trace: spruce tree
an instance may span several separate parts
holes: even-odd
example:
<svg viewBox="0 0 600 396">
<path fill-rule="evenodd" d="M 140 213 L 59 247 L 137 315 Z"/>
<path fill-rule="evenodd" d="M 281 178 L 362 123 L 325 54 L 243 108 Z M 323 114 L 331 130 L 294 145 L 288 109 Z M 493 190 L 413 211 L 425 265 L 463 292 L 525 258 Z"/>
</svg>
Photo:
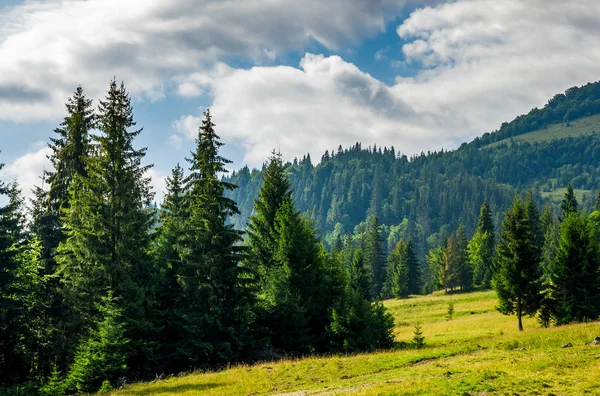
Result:
<svg viewBox="0 0 600 396">
<path fill-rule="evenodd" d="M 247 320 L 246 293 L 242 283 L 246 269 L 240 265 L 243 251 L 241 232 L 234 229 L 228 221 L 231 216 L 239 213 L 236 203 L 224 195 L 236 187 L 232 184 L 221 180 L 221 175 L 227 172 L 225 166 L 231 162 L 218 154 L 222 144 L 216 132 L 208 109 L 199 129 L 195 150 L 189 159 L 190 173 L 185 180 L 184 204 L 187 211 L 183 232 L 177 247 L 182 258 L 178 276 L 181 292 L 175 308 L 183 337 L 178 342 L 179 363 L 186 364 L 190 367 L 221 363 L 238 359 L 244 346 Z"/>
<path fill-rule="evenodd" d="M 69 207 L 69 188 L 76 175 L 86 176 L 87 172 L 87 160 L 90 156 L 91 144 L 91 131 L 94 126 L 96 118 L 92 105 L 92 101 L 84 95 L 82 87 L 78 86 L 72 97 L 68 99 L 66 106 L 67 114 L 59 127 L 53 131 L 59 136 L 50 139 L 49 147 L 53 150 L 49 158 L 55 170 L 46 172 L 47 181 L 50 186 L 49 196 L 51 212 L 60 217 L 60 209 Z"/>
<path fill-rule="evenodd" d="M 388 260 L 388 265 L 386 273 L 386 280 L 382 292 L 382 298 L 407 298 L 409 294 L 409 268 L 405 258 L 406 246 L 406 242 L 400 240 L 390 254 Z"/>
<path fill-rule="evenodd" d="M 378 298 L 381 292 L 385 278 L 386 264 L 384 246 L 384 242 L 378 217 L 374 215 L 370 221 L 365 240 L 364 257 L 367 263 L 371 268 L 371 272 L 373 277 L 372 282 L 371 298 Z"/>
<path fill-rule="evenodd" d="M 410 238 L 406 244 L 405 255 L 405 260 L 407 264 L 408 272 L 408 293 L 413 295 L 420 294 L 422 289 L 422 277 L 420 265 L 416 254 L 416 250 L 412 241 Z"/>
<path fill-rule="evenodd" d="M 493 271 L 493 260 L 495 253 L 495 234 L 491 211 L 489 204 L 486 199 L 481 207 L 476 231 L 468 246 L 468 255 L 470 264 L 473 269 L 473 285 L 486 288 L 490 288 Z"/>
<path fill-rule="evenodd" d="M 161 359 L 167 359 L 174 354 L 176 344 L 182 336 L 177 325 L 177 316 L 175 310 L 176 304 L 181 292 L 178 278 L 181 262 L 180 253 L 177 248 L 178 243 L 183 234 L 186 212 L 183 202 L 184 186 L 184 170 L 178 163 L 166 181 L 166 190 L 163 204 L 161 206 L 159 217 L 159 225 L 156 229 L 154 256 L 159 270 L 159 284 L 157 290 L 157 301 L 161 319 Z"/>
<path fill-rule="evenodd" d="M 571 212 L 564 218 L 560 228 L 559 244 L 551 271 L 550 278 L 550 296 L 554 302 L 555 312 L 555 320 L 557 324 L 564 324 L 573 321 L 581 322 L 598 319 L 600 312 L 600 260 L 597 240 L 593 229 L 588 219 L 583 214 L 576 212 Z"/>
<path fill-rule="evenodd" d="M 498 296 L 498 304 L 497 309 L 504 314 L 517 314 L 519 331 L 523 331 L 522 316 L 526 314 L 531 315 L 536 313 L 540 303 L 541 277 L 538 248 L 535 246 L 536 238 L 526 204 L 517 197 L 514 201 L 512 207 L 506 212 L 502 227 L 500 242 L 497 249 L 497 256 L 495 262 L 495 271 L 492 284 Z"/>
<path fill-rule="evenodd" d="M 457 242 L 457 261 L 458 283 L 462 290 L 470 290 L 473 285 L 473 275 L 472 268 L 469 262 L 467 249 L 468 247 L 468 240 L 465 233 L 464 225 L 462 223 L 457 230 L 456 244 Z"/>
<path fill-rule="evenodd" d="M 564 197 L 561 203 L 561 222 L 565 218 L 570 214 L 578 211 L 578 203 L 573 190 L 571 184 L 568 184 Z"/>
<path fill-rule="evenodd" d="M 59 246 L 57 259 L 65 300 L 69 307 L 72 327 L 79 337 L 101 318 L 97 306 L 110 288 L 113 293 L 126 320 L 126 337 L 131 339 L 130 348 L 121 352 L 126 355 L 130 354 L 129 365 L 139 369 L 151 352 L 147 341 L 154 334 L 153 325 L 149 319 L 153 308 L 153 284 L 155 273 L 149 254 L 151 240 L 149 230 L 154 220 L 153 212 L 148 208 L 152 195 L 150 191 L 150 181 L 146 176 L 149 166 L 141 165 L 147 149 L 134 149 L 134 140 L 142 131 L 129 129 L 135 126 L 130 98 L 123 84 L 119 85 L 112 79 L 105 101 L 100 101 L 98 112 L 98 127 L 100 134 L 94 136 L 94 157 L 84 161 L 86 168 L 85 173 L 76 173 L 69 188 L 70 198 L 63 219 L 67 240 Z"/>
<path fill-rule="evenodd" d="M 18 246 L 21 242 L 23 237 L 23 220 L 20 212 L 22 205 L 18 192 L 17 184 L 6 185 L 0 181 L 0 197 L 8 198 L 8 204 L 0 208 L 0 384 L 18 383 L 22 379 L 24 367 L 22 357 L 18 355 L 21 335 L 21 322 L 20 318 L 23 308 L 20 300 L 15 295 L 17 284 L 17 274 L 19 262 L 18 257 Z M 4 164 L 0 164 L 1 169 Z"/>
</svg>

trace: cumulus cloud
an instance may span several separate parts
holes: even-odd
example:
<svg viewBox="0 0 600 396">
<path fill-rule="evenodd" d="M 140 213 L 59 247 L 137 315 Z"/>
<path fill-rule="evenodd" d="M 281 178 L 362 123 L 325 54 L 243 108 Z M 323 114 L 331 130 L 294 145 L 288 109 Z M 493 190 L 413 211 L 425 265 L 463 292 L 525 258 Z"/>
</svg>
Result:
<svg viewBox="0 0 600 396">
<path fill-rule="evenodd" d="M 417 9 L 397 27 L 397 33 L 406 43 L 402 49 L 401 65 L 411 65 L 419 70 L 413 77 L 398 77 L 393 85 L 384 84 L 337 56 L 325 57 L 308 53 L 297 67 L 257 67 L 247 70 L 238 70 L 221 65 L 188 81 L 213 94 L 212 110 L 217 127 L 225 141 L 240 143 L 246 150 L 246 162 L 259 166 L 273 147 L 280 147 L 287 157 L 300 156 L 310 150 L 314 157 L 340 144 L 349 145 L 361 140 L 364 144 L 393 145 L 403 152 L 411 154 L 430 149 L 451 148 L 484 132 L 495 130 L 502 123 L 537 106 L 543 106 L 550 97 L 570 87 L 599 79 L 600 49 L 597 38 L 600 31 L 600 3 L 580 0 L 571 2 L 532 0 L 461 0 L 441 5 Z M 192 137 L 200 121 L 197 115 L 183 117 L 176 123 Z"/>
<path fill-rule="evenodd" d="M 56 118 L 63 109 L 63 102 L 80 82 L 92 96 L 98 97 L 113 76 L 126 81 L 131 93 L 153 100 L 161 99 L 181 77 L 212 66 L 223 57 L 244 57 L 260 64 L 272 63 L 281 52 L 301 49 L 313 41 L 333 50 L 383 31 L 387 22 L 399 14 L 407 0 L 337 0 L 331 1 L 307 0 L 300 2 L 292 0 L 269 1 L 255 0 L 149 0 L 142 2 L 135 0 L 39 0 L 0 10 L 0 119 L 16 121 Z M 181 83 L 175 91 L 186 97 L 203 94 L 196 84 Z"/>
<path fill-rule="evenodd" d="M 36 186 L 42 186 L 43 181 L 42 178 L 44 171 L 51 170 L 52 166 L 47 156 L 51 154 L 51 149 L 42 141 L 35 143 L 33 150 L 17 158 L 0 170 L 0 180 L 7 182 L 18 181 L 23 194 L 27 198 L 33 198 L 32 189 Z"/>
<path fill-rule="evenodd" d="M 393 93 L 390 87 L 367 74 L 338 56 L 325 57 L 321 55 L 306 54 L 301 61 L 299 68 L 285 66 L 271 67 L 255 67 L 249 70 L 235 69 L 220 65 L 218 71 L 210 73 L 211 89 L 213 96 L 211 110 L 219 134 L 226 142 L 240 144 L 245 150 L 245 161 L 254 166 L 260 165 L 273 148 L 278 148 L 289 158 L 302 155 L 309 151 L 314 155 L 322 154 L 326 149 L 337 149 L 339 144 L 349 144 L 359 141 L 366 143 L 392 143 L 402 150 L 414 152 L 428 145 L 432 137 L 439 138 L 438 144 L 450 143 L 442 136 L 431 134 L 435 127 L 431 117 L 426 119 Z M 174 123 L 175 129 L 188 138 L 195 138 L 200 120 L 198 115 L 186 115 Z"/>
<path fill-rule="evenodd" d="M 467 136 L 496 129 L 501 123 L 544 103 L 553 95 L 573 86 L 600 79 L 597 66 L 600 62 L 600 46 L 597 38 L 600 31 L 600 2 L 579 0 L 565 2 L 550 0 L 464 0 L 417 10 L 397 28 L 398 35 L 409 42 L 402 47 L 407 62 L 411 62 L 423 68 L 415 78 L 398 80 L 393 89 L 394 93 L 417 108 L 425 108 L 445 118 L 457 127 L 462 127 Z"/>
</svg>

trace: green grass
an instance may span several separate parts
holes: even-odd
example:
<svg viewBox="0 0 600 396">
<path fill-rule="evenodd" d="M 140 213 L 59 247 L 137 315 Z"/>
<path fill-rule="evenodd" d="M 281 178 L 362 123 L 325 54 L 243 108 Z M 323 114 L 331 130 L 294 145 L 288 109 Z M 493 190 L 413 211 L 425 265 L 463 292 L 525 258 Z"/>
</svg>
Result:
<svg viewBox="0 0 600 396">
<path fill-rule="evenodd" d="M 348 356 L 317 357 L 251 365 L 241 365 L 218 372 L 197 373 L 144 384 L 133 385 L 114 393 L 123 396 L 168 395 L 337 395 L 351 394 L 364 395 L 435 395 L 536 394 L 551 395 L 597 394 L 600 387 L 600 346 L 587 346 L 586 342 L 600 335 L 600 322 L 545 329 L 541 329 L 534 318 L 525 318 L 523 334 L 518 332 L 516 317 L 500 315 L 495 309 L 496 299 L 493 292 L 476 292 L 456 295 L 440 294 L 386 302 L 396 321 L 396 337 L 399 344 L 411 342 L 414 323 L 421 322 L 426 342 L 424 349 L 399 348 L 395 350 Z M 445 319 L 449 300 L 454 302 L 454 319 L 449 322 Z M 572 348 L 560 348 L 567 342 L 574 344 Z"/>
<path fill-rule="evenodd" d="M 527 142 L 531 143 L 542 142 L 558 139 L 572 137 L 576 137 L 600 132 L 600 114 L 595 115 L 578 119 L 569 123 L 569 127 L 565 123 L 549 125 L 546 129 L 541 129 L 489 144 L 481 148 L 492 148 L 504 143 L 510 144 L 512 140 L 519 142 Z"/>
<path fill-rule="evenodd" d="M 565 196 L 567 188 L 557 188 L 553 190 L 555 191 L 547 192 L 542 191 L 540 194 L 544 198 L 549 198 L 552 203 L 557 205 L 561 203 Z M 582 202 L 584 194 L 591 194 L 595 193 L 592 190 L 574 189 L 574 193 L 578 202 Z"/>
</svg>

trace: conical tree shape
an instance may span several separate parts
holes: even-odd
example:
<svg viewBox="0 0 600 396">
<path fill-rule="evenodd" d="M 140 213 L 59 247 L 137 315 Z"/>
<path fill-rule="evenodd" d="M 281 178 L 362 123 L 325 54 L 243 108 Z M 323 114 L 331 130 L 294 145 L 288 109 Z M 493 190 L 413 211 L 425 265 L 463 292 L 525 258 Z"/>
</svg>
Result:
<svg viewBox="0 0 600 396">
<path fill-rule="evenodd" d="M 50 139 L 52 152 L 49 158 L 55 170 L 46 172 L 48 185 L 50 185 L 49 198 L 51 205 L 51 211 L 58 216 L 61 208 L 69 207 L 69 188 L 76 175 L 86 176 L 87 172 L 87 160 L 90 154 L 91 146 L 91 137 L 90 132 L 94 126 L 95 116 L 92 106 L 92 100 L 86 98 L 80 85 L 68 100 L 66 106 L 67 113 L 62 124 L 53 131 L 59 136 Z"/>
<path fill-rule="evenodd" d="M 597 238 L 589 220 L 583 215 L 577 212 L 573 212 L 563 219 L 560 229 L 559 243 L 554 264 L 551 269 L 550 295 L 556 308 L 555 319 L 558 324 L 564 324 L 573 321 L 583 321 L 596 320 L 600 315 L 600 279 L 599 275 L 600 261 Z"/>
<path fill-rule="evenodd" d="M 259 271 L 259 275 L 273 266 L 273 252 L 276 247 L 275 219 L 277 212 L 285 200 L 291 198 L 290 184 L 283 163 L 281 153 L 273 151 L 265 169 L 263 175 L 263 183 L 260 189 L 258 197 L 255 201 L 253 215 L 249 218 L 248 229 L 248 261 L 251 267 Z"/>
<path fill-rule="evenodd" d="M 468 249 L 469 262 L 473 268 L 473 282 L 475 286 L 481 286 L 486 288 L 490 288 L 493 271 L 493 258 L 495 254 L 495 236 L 494 227 L 491 215 L 491 210 L 488 202 L 485 200 L 480 209 L 480 214 L 477 228 L 475 234 L 469 244 Z"/>
<path fill-rule="evenodd" d="M 381 225 L 377 216 L 373 216 L 370 222 L 365 239 L 364 257 L 367 264 L 371 267 L 371 271 L 373 278 L 372 282 L 373 282 L 371 294 L 371 298 L 378 298 L 381 292 L 385 279 L 386 263 L 386 259 L 384 247 L 384 242 L 381 230 Z"/>
<path fill-rule="evenodd" d="M 177 277 L 181 264 L 181 258 L 177 246 L 184 231 L 184 226 L 186 218 L 186 211 L 183 203 L 184 197 L 184 176 L 183 169 L 178 163 L 166 181 L 166 189 L 164 201 L 161 207 L 159 218 L 160 225 L 156 228 L 156 248 L 154 254 L 160 274 L 157 292 L 158 309 L 161 316 L 161 358 L 166 360 L 168 365 L 168 358 L 174 354 L 176 343 L 183 337 L 177 324 L 177 316 L 175 310 L 176 304 L 181 292 L 180 285 Z"/>
<path fill-rule="evenodd" d="M 523 331 L 522 316 L 526 314 L 534 314 L 539 307 L 541 296 L 541 275 L 538 250 L 536 246 L 536 236 L 532 228 L 527 206 L 517 197 L 511 208 L 506 212 L 496 259 L 495 271 L 492 284 L 498 296 L 498 310 L 504 314 L 517 314 L 519 331 Z"/>
<path fill-rule="evenodd" d="M 17 354 L 20 335 L 20 318 L 22 311 L 22 304 L 14 298 L 18 265 L 18 250 L 16 246 L 21 240 L 24 231 L 22 225 L 22 217 L 20 213 L 22 202 L 19 198 L 18 188 L 15 184 L 9 185 L 0 182 L 0 197 L 9 199 L 8 205 L 0 207 L 0 384 L 8 384 L 19 377 L 20 371 L 23 367 L 21 358 Z M 4 164 L 0 164 L 1 169 Z"/>
<path fill-rule="evenodd" d="M 561 203 L 561 222 L 565 218 L 570 214 L 578 211 L 578 203 L 573 190 L 571 184 L 569 184 L 566 191 L 563 199 Z"/>
<path fill-rule="evenodd" d="M 145 175 L 149 167 L 140 165 L 147 149 L 134 149 L 134 140 L 142 130 L 128 130 L 135 125 L 129 96 L 123 84 L 119 86 L 112 80 L 105 101 L 100 101 L 98 112 L 98 126 L 100 134 L 94 137 L 95 155 L 87 161 L 85 174 L 77 174 L 69 189 L 70 195 L 69 204 L 63 219 L 67 240 L 59 246 L 59 275 L 63 284 L 64 297 L 73 315 L 70 319 L 77 332 L 82 333 L 98 320 L 100 314 L 97 307 L 110 288 L 118 300 L 126 320 L 127 337 L 131 339 L 131 367 L 141 365 L 148 351 L 146 341 L 152 333 L 153 325 L 148 320 L 153 302 L 152 287 L 154 272 L 149 255 L 150 241 L 149 229 L 154 220 L 153 213 L 148 207 L 151 198 L 150 181 Z"/>
<path fill-rule="evenodd" d="M 244 268 L 239 265 L 244 250 L 240 243 L 242 239 L 241 232 L 234 229 L 228 222 L 229 217 L 239 213 L 235 202 L 224 196 L 225 191 L 235 189 L 234 185 L 221 180 L 220 175 L 227 172 L 225 165 L 231 162 L 218 154 L 222 145 L 215 131 L 210 113 L 207 109 L 196 140 L 196 148 L 189 160 L 190 173 L 185 182 L 184 204 L 187 211 L 184 230 L 178 244 L 181 257 L 181 264 L 178 275 L 181 291 L 176 307 L 183 336 L 178 342 L 179 363 L 191 366 L 201 366 L 235 360 L 240 356 L 244 343 L 246 320 L 246 291 L 242 284 L 245 274 Z"/>
</svg>

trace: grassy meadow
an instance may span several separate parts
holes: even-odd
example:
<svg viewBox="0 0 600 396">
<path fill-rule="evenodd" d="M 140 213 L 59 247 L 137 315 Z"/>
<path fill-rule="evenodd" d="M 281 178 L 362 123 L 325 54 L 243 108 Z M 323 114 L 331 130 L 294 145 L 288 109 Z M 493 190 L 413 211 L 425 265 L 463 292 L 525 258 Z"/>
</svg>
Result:
<svg viewBox="0 0 600 396">
<path fill-rule="evenodd" d="M 568 127 L 566 123 L 548 125 L 548 128 L 533 131 L 507 139 L 492 143 L 481 148 L 492 148 L 504 143 L 510 144 L 511 140 L 519 142 L 523 142 L 523 141 L 531 143 L 541 142 L 564 138 L 580 136 L 600 132 L 600 114 L 581 118 L 570 122 Z"/>
<path fill-rule="evenodd" d="M 195 373 L 144 384 L 129 385 L 113 394 L 121 396 L 178 395 L 342 395 L 346 394 L 367 395 L 455 395 L 519 394 L 552 395 L 600 394 L 600 346 L 584 345 L 600 334 L 600 322 L 544 329 L 539 326 L 535 318 L 525 318 L 523 334 L 518 332 L 516 316 L 502 316 L 495 309 L 496 299 L 493 291 L 449 295 L 441 293 L 402 300 L 390 300 L 385 303 L 395 317 L 397 346 L 395 350 L 359 355 L 304 358 L 252 365 L 241 365 L 218 372 Z M 421 324 L 426 344 L 423 349 L 415 349 L 410 345 L 416 322 Z M 449 301 L 454 303 L 453 320 L 446 320 Z M 571 343 L 572 347 L 562 348 L 565 343 Z"/>
</svg>

